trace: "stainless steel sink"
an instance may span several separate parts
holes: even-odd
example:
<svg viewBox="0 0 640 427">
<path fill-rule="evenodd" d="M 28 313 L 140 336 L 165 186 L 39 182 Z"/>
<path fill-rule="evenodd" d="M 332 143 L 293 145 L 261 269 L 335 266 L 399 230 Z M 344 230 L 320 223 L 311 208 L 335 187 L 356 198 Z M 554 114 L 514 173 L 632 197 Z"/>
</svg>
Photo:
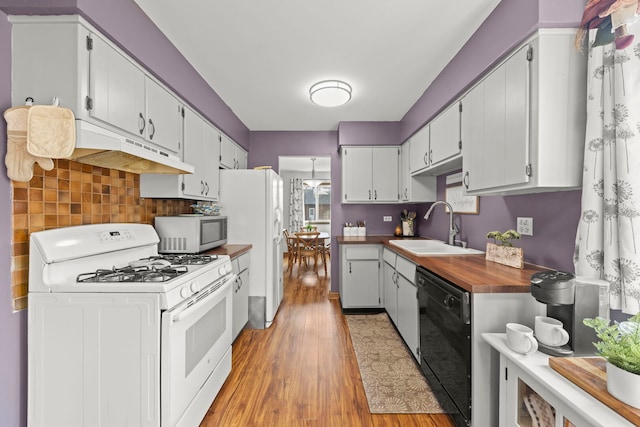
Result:
<svg viewBox="0 0 640 427">
<path fill-rule="evenodd" d="M 474 249 L 448 245 L 444 242 L 437 240 L 390 240 L 389 243 L 405 250 L 417 256 L 457 255 L 480 254 L 484 252 Z"/>
</svg>

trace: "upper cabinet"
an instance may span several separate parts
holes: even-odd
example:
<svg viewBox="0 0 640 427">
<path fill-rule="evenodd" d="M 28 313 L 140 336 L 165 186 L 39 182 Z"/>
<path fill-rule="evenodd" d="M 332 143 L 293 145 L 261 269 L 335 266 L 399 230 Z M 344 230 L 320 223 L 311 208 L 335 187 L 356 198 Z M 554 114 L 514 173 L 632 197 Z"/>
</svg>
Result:
<svg viewBox="0 0 640 427">
<path fill-rule="evenodd" d="M 194 174 L 168 175 L 155 175 L 143 174 L 140 178 L 140 197 L 157 198 L 181 198 L 214 201 L 219 199 L 219 182 L 220 132 L 189 108 L 184 108 L 183 156 L 184 161 L 194 166 Z"/>
<path fill-rule="evenodd" d="M 180 150 L 182 130 L 182 104 L 172 94 L 150 78 L 145 77 L 145 117 L 146 121 L 145 130 L 145 139 L 155 143 L 177 154 Z"/>
<path fill-rule="evenodd" d="M 400 146 L 343 146 L 341 150 L 342 158 L 342 175 L 343 203 L 391 203 L 399 201 L 399 172 Z"/>
<path fill-rule="evenodd" d="M 224 134 L 221 137 L 220 160 L 220 167 L 224 169 L 247 169 L 247 152 L 235 143 Z"/>
<path fill-rule="evenodd" d="M 431 202 L 436 200 L 436 176 L 432 175 L 411 175 L 410 168 L 412 143 L 413 138 L 401 146 L 400 169 L 400 201 L 408 203 L 414 203 Z"/>
<path fill-rule="evenodd" d="M 575 51 L 573 44 L 575 32 L 570 30 L 540 30 L 538 34 L 528 41 L 494 69 L 463 97 L 462 137 L 463 141 L 463 183 L 468 194 L 518 194 L 579 188 L 581 184 L 586 112 L 586 56 Z"/>
<path fill-rule="evenodd" d="M 461 123 L 462 105 L 458 102 L 454 102 L 431 122 L 419 130 L 410 140 L 411 149 L 410 170 L 412 175 L 423 174 L 437 175 L 457 169 L 461 167 L 462 140 L 461 135 Z"/>
</svg>

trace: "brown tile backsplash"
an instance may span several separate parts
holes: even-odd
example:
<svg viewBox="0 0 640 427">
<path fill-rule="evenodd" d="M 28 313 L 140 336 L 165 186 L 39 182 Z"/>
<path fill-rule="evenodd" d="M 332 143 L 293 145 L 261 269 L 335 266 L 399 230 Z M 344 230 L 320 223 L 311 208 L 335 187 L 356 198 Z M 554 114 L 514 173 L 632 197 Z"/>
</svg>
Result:
<svg viewBox="0 0 640 427">
<path fill-rule="evenodd" d="M 178 199 L 145 199 L 140 197 L 140 185 L 139 175 L 112 169 L 97 167 L 59 158 L 51 171 L 44 171 L 38 165 L 34 165 L 34 177 L 28 182 L 12 182 L 12 195 L 13 211 L 12 220 L 11 289 L 14 310 L 21 310 L 27 307 L 29 236 L 31 232 L 62 227 L 87 224 L 124 222 L 153 224 L 154 216 L 175 215 L 192 212 L 190 206 L 195 201 Z"/>
</svg>

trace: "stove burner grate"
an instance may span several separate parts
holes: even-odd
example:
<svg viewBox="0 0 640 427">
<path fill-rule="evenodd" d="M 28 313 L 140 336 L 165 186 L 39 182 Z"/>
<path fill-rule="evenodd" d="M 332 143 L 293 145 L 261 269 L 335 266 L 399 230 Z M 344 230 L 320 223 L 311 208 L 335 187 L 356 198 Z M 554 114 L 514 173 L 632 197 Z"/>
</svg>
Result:
<svg viewBox="0 0 640 427">
<path fill-rule="evenodd" d="M 168 261 L 173 265 L 202 265 L 207 264 L 218 259 L 217 255 L 189 254 L 164 254 L 153 257 L 150 257 L 149 260 L 164 260 Z"/>
<path fill-rule="evenodd" d="M 108 269 L 99 269 L 94 272 L 89 273 L 85 273 L 78 275 L 76 281 L 81 282 L 94 283 L 101 282 L 165 282 L 175 278 L 188 271 L 186 266 L 171 266 L 159 268 L 147 266 L 127 266 L 127 267 Z"/>
</svg>

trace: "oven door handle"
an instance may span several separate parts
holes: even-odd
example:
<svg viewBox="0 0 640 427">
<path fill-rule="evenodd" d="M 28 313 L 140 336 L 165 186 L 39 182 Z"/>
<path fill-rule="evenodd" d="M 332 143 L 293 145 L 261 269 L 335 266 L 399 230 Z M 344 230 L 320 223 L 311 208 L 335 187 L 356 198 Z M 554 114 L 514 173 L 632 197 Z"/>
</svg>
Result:
<svg viewBox="0 0 640 427">
<path fill-rule="evenodd" d="M 211 300 L 217 298 L 220 294 L 220 290 L 224 287 L 230 287 L 235 280 L 237 276 L 234 274 L 226 277 L 220 286 L 213 285 L 209 288 L 203 290 L 196 294 L 194 298 L 177 307 L 169 313 L 169 318 L 172 323 L 177 323 L 189 316 L 195 311 L 199 309 Z"/>
</svg>

